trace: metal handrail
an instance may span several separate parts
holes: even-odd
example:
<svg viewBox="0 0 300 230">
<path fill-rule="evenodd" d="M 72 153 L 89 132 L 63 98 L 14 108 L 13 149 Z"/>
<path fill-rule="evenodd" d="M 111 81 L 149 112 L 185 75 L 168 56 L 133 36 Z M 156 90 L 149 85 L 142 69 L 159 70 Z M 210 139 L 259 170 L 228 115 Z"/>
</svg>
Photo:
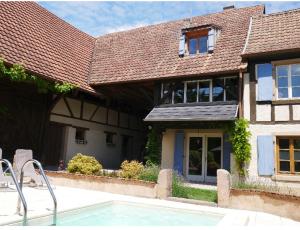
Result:
<svg viewBox="0 0 300 230">
<path fill-rule="evenodd" d="M 19 195 L 18 204 L 21 200 L 23 205 L 24 210 L 23 221 L 23 225 L 27 225 L 27 204 L 24 196 L 22 192 L 22 190 L 19 185 L 11 164 L 8 160 L 4 159 L 0 159 L 0 164 L 5 163 L 7 166 L 10 172 L 17 190 Z"/>
<path fill-rule="evenodd" d="M 34 159 L 29 159 L 31 160 L 26 161 L 23 165 L 21 169 L 20 182 L 20 188 L 22 192 L 23 183 L 24 173 L 23 169 L 27 164 L 32 162 L 32 163 L 36 164 L 39 169 L 42 176 L 46 183 L 48 189 L 50 193 L 53 200 L 54 205 L 53 214 L 53 224 L 55 227 L 57 220 L 57 201 L 53 191 L 47 178 L 42 167 L 42 166 L 39 161 L 38 161 Z M 20 199 L 18 202 L 18 208 L 20 205 Z"/>
</svg>

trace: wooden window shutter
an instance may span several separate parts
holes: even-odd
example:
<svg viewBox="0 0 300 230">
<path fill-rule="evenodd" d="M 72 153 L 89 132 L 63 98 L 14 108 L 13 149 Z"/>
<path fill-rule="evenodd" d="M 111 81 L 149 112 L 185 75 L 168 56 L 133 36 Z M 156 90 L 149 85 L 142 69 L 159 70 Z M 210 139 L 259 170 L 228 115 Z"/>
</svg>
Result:
<svg viewBox="0 0 300 230">
<path fill-rule="evenodd" d="M 185 34 L 182 34 L 180 38 L 179 47 L 179 56 L 182 56 L 180 57 L 184 56 L 185 52 L 185 36 L 186 38 Z"/>
<path fill-rule="evenodd" d="M 257 136 L 257 149 L 258 169 L 258 174 L 261 176 L 270 176 L 274 174 L 275 163 L 274 156 L 274 151 L 273 136 L 271 135 L 259 135 L 261 136 Z"/>
<path fill-rule="evenodd" d="M 271 101 L 273 97 L 273 88 L 272 69 L 272 64 L 268 63 L 264 64 L 258 64 L 256 65 L 257 83 L 258 84 L 257 101 Z"/>
<path fill-rule="evenodd" d="M 211 28 L 208 33 L 208 52 L 212 52 L 214 49 L 216 37 L 216 29 L 212 28 Z"/>
<path fill-rule="evenodd" d="M 175 140 L 174 157 L 174 167 L 173 165 L 174 170 L 178 172 L 178 173 L 182 175 L 183 173 L 183 167 L 184 149 L 184 135 L 183 131 L 178 131 L 175 135 Z"/>
</svg>

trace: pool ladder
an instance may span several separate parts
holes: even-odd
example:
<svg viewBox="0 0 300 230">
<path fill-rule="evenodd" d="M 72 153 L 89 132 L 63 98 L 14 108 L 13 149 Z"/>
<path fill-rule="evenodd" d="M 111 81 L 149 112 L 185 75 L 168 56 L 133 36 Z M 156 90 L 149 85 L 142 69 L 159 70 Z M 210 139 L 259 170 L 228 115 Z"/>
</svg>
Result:
<svg viewBox="0 0 300 230">
<path fill-rule="evenodd" d="M 25 226 L 28 224 L 27 213 L 28 209 L 27 208 L 27 204 L 24 195 L 22 191 L 24 175 L 24 171 L 23 171 L 25 166 L 30 163 L 34 163 L 39 169 L 42 176 L 46 184 L 52 198 L 54 204 L 53 215 L 53 220 L 52 225 L 55 226 L 57 222 L 57 201 L 53 191 L 47 177 L 46 176 L 44 171 L 39 161 L 32 159 L 29 160 L 24 163 L 21 169 L 20 181 L 20 185 L 18 182 L 14 172 L 12 168 L 11 164 L 8 160 L 4 159 L 0 159 L 0 164 L 5 163 L 11 173 L 11 176 L 16 187 L 17 191 L 19 195 L 17 209 L 17 213 L 20 214 L 21 208 L 21 201 L 23 206 L 24 211 L 23 218 L 23 226 Z"/>
</svg>

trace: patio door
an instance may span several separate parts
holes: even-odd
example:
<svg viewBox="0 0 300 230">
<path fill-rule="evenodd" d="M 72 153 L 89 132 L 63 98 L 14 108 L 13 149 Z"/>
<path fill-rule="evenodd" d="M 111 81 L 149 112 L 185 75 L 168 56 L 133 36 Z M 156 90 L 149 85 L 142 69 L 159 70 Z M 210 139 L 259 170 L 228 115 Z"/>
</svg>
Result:
<svg viewBox="0 0 300 230">
<path fill-rule="evenodd" d="M 191 134 L 188 136 L 187 151 L 187 178 L 192 181 L 203 182 L 216 182 L 216 175 L 217 169 L 222 168 L 222 135 L 202 134 L 204 135 L 195 134 Z"/>
</svg>

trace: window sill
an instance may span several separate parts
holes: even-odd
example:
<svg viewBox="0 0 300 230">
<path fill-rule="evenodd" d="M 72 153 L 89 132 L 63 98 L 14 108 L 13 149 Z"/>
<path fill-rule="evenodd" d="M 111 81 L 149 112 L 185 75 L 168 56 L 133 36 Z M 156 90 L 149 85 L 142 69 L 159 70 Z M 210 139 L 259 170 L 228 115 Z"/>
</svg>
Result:
<svg viewBox="0 0 300 230">
<path fill-rule="evenodd" d="M 296 104 L 300 104 L 300 99 L 279 99 L 272 101 L 272 104 L 275 105 L 283 105 Z"/>
<path fill-rule="evenodd" d="M 272 180 L 277 181 L 292 182 L 300 182 L 300 174 L 298 175 L 294 175 L 286 174 L 288 175 L 279 174 L 277 175 L 275 175 L 271 177 Z"/>
</svg>

